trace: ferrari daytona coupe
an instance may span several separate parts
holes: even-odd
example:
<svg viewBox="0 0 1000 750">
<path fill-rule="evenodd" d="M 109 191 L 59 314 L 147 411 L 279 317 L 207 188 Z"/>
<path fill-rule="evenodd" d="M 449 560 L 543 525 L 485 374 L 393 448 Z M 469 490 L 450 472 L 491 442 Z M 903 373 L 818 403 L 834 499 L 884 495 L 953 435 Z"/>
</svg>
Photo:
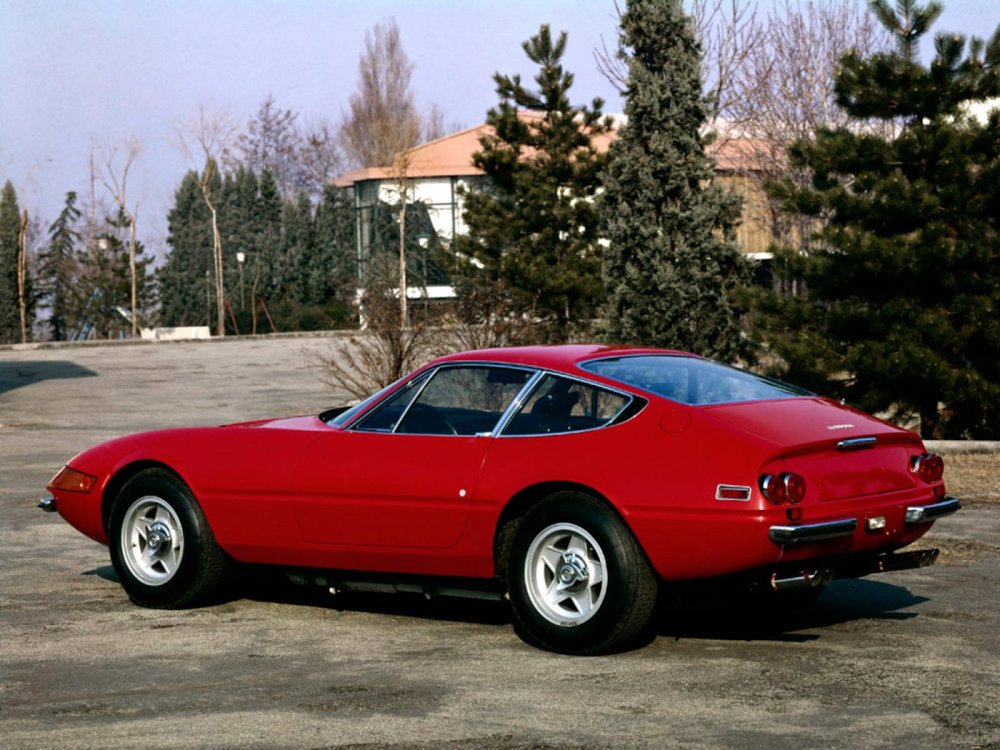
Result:
<svg viewBox="0 0 1000 750">
<path fill-rule="evenodd" d="M 626 648 L 648 630 L 659 588 L 668 583 L 712 579 L 738 580 L 776 595 L 813 596 L 831 579 L 930 565 L 938 550 L 897 551 L 925 534 L 935 519 L 960 509 L 944 489 L 942 458 L 928 453 L 916 435 L 844 405 L 780 382 L 683 352 L 576 345 L 485 350 L 441 357 L 355 406 L 309 416 L 143 433 L 113 440 L 78 454 L 53 478 L 40 505 L 109 548 L 114 570 L 130 598 L 139 605 L 161 608 L 189 607 L 217 596 L 237 562 L 280 566 L 293 580 L 332 588 L 509 598 L 516 631 L 530 644 L 560 652 L 591 655 Z"/>
</svg>

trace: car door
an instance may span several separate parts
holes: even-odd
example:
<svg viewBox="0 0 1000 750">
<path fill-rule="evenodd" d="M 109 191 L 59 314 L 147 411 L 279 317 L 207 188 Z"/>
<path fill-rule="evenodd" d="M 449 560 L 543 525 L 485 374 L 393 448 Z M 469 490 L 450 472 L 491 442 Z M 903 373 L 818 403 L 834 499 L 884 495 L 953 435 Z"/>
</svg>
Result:
<svg viewBox="0 0 1000 750">
<path fill-rule="evenodd" d="M 461 533 L 496 424 L 532 375 L 529 369 L 479 365 L 445 365 L 408 383 L 347 429 L 332 429 L 312 444 L 301 460 L 295 478 L 296 513 L 301 535 L 306 542 L 345 546 L 444 548 L 456 543 Z"/>
</svg>

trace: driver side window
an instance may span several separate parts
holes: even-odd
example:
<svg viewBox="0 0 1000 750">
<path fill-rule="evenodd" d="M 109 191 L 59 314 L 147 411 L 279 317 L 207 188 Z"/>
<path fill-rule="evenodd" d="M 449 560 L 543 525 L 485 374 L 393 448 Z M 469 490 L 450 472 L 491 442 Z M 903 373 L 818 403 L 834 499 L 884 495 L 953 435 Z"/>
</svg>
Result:
<svg viewBox="0 0 1000 750">
<path fill-rule="evenodd" d="M 431 435 L 473 435 L 491 433 L 507 408 L 533 374 L 532 370 L 510 367 L 469 366 L 441 366 L 431 374 L 410 382 L 391 396 L 358 424 L 356 430 Z"/>
</svg>

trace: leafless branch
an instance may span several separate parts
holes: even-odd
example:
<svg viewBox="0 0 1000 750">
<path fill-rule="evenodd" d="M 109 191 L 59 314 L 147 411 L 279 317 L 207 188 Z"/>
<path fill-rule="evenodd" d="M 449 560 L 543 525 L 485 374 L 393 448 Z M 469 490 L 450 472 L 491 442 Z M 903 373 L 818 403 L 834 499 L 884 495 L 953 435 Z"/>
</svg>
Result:
<svg viewBox="0 0 1000 750">
<path fill-rule="evenodd" d="M 131 335 L 134 339 L 138 336 L 137 285 L 136 255 L 137 251 L 137 221 L 138 203 L 129 210 L 127 188 L 129 172 L 141 152 L 138 138 L 134 135 L 127 139 L 121 148 L 102 145 L 98 147 L 103 165 L 103 174 L 102 181 L 123 216 L 129 221 L 129 257 L 131 297 Z"/>
<path fill-rule="evenodd" d="M 211 216 L 216 296 L 216 332 L 220 337 L 225 335 L 225 306 L 223 262 L 221 235 L 218 226 L 218 216 L 212 192 L 221 155 L 231 146 L 236 130 L 228 113 L 223 110 L 212 110 L 200 104 L 196 116 L 186 123 L 182 123 L 177 129 L 180 146 L 189 159 L 196 158 L 196 153 L 205 159 L 198 185 Z"/>
</svg>

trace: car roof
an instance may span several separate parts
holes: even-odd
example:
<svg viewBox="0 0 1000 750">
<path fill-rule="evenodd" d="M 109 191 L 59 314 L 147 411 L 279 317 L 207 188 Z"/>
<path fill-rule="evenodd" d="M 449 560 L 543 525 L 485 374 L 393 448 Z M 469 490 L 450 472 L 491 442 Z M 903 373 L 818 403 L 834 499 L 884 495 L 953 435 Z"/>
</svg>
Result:
<svg viewBox="0 0 1000 750">
<path fill-rule="evenodd" d="M 697 356 L 686 352 L 674 350 L 593 344 L 560 344 L 484 349 L 452 354 L 435 359 L 430 366 L 453 361 L 493 362 L 538 367 L 572 373 L 581 362 L 606 357 L 654 354 Z"/>
</svg>

